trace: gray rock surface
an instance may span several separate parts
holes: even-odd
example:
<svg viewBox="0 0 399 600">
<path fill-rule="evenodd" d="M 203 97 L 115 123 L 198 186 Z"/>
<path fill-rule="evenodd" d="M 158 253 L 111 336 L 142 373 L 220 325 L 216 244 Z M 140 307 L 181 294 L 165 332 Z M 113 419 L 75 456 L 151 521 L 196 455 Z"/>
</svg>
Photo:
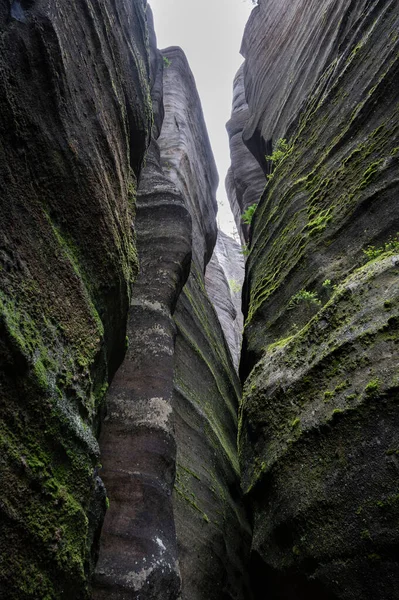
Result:
<svg viewBox="0 0 399 600">
<path fill-rule="evenodd" d="M 162 165 L 168 175 L 185 197 L 185 202 L 193 221 L 193 255 L 198 266 L 203 271 L 211 257 L 217 236 L 216 216 L 217 206 L 215 194 L 218 183 L 218 176 L 194 79 L 185 56 L 179 47 L 172 47 L 162 52 L 170 62 L 170 66 L 164 69 L 164 95 L 165 117 L 159 144 L 162 158 Z"/>
<path fill-rule="evenodd" d="M 399 122 L 397 104 L 399 7 L 397 2 L 275 0 L 261 1 L 251 15 L 243 41 L 245 94 L 248 104 L 248 119 L 244 129 L 244 140 L 260 164 L 282 137 L 288 141 L 278 160 L 264 166 L 272 173 L 252 222 L 244 295 L 245 325 L 241 371 L 245 384 L 239 443 L 244 490 L 251 507 L 254 529 L 252 548 L 254 590 L 266 589 L 270 598 L 348 600 L 396 599 L 398 595 L 397 528 L 397 467 L 395 458 L 398 444 L 394 347 L 397 341 L 398 170 Z"/>
<path fill-rule="evenodd" d="M 103 477 L 110 501 L 102 533 L 99 559 L 96 570 L 93 598 L 130 598 L 161 598 L 168 600 L 178 598 L 180 586 L 175 526 L 171 499 L 175 473 L 176 446 L 173 422 L 172 394 L 173 390 L 175 325 L 171 317 L 179 295 L 188 275 L 191 256 L 191 220 L 182 196 L 162 169 L 157 134 L 163 113 L 163 57 L 156 49 L 156 40 L 152 31 L 152 57 L 154 121 L 153 136 L 138 190 L 136 224 L 140 272 L 133 290 L 128 327 L 128 349 L 123 364 L 117 373 L 108 393 L 108 412 L 100 439 L 103 467 Z"/>
<path fill-rule="evenodd" d="M 249 237 L 249 226 L 242 221 L 242 215 L 249 206 L 258 203 L 266 184 L 265 174 L 256 159 L 244 144 L 243 137 L 243 131 L 248 121 L 248 106 L 245 98 L 244 75 L 244 66 L 242 65 L 236 75 L 233 87 L 233 101 L 232 116 L 226 126 L 229 137 L 231 161 L 231 166 L 228 172 L 225 183 L 230 205 L 232 209 L 237 229 L 240 235 L 243 244 L 247 244 Z M 265 160 L 260 164 L 265 168 Z"/>
<path fill-rule="evenodd" d="M 99 450 L 96 437 L 108 382 L 123 359 L 130 291 L 138 268 L 135 246 L 131 231 L 134 209 L 133 192 L 149 140 L 152 114 L 149 99 L 149 64 L 144 0 L 56 2 L 0 1 L 0 457 L 1 498 L 0 503 L 0 596 L 9 600 L 60 598 L 88 599 L 88 581 L 95 559 L 98 536 L 105 509 L 105 491 L 98 474 Z"/>
<path fill-rule="evenodd" d="M 240 358 L 243 323 L 243 317 L 241 309 L 241 301 L 242 287 L 245 273 L 243 256 L 240 244 L 219 230 L 217 240 L 212 257 L 206 268 L 205 284 L 207 293 L 216 310 L 220 322 L 233 359 L 234 365 L 237 371 Z"/>
<path fill-rule="evenodd" d="M 159 53 L 152 46 L 153 97 L 155 118 L 152 141 L 138 191 L 136 224 L 140 271 L 133 293 L 128 327 L 129 347 L 123 364 L 116 375 L 108 395 L 108 414 L 100 441 L 102 451 L 103 475 L 110 501 L 101 538 L 100 556 L 96 570 L 94 598 L 122 598 L 177 600 L 181 593 L 186 600 L 198 600 L 225 597 L 243 598 L 244 563 L 249 549 L 249 531 L 241 504 L 236 446 L 238 397 L 240 386 L 216 313 L 205 292 L 203 271 L 212 253 L 216 234 L 216 200 L 217 175 L 194 80 L 183 52 L 177 47 Z M 191 273 L 184 292 L 180 292 L 191 268 Z M 196 539 L 194 555 L 193 534 Z"/>
<path fill-rule="evenodd" d="M 170 48 L 162 53 L 171 63 L 165 71 L 164 90 L 165 119 L 160 140 L 162 163 L 169 176 L 181 193 L 192 220 L 193 246 L 190 276 L 178 300 L 174 317 L 177 329 L 174 363 L 174 380 L 173 415 L 177 449 L 175 486 L 173 500 L 182 583 L 182 598 L 189 600 L 243 599 L 249 597 L 245 567 L 249 549 L 250 531 L 243 508 L 239 483 L 238 462 L 236 445 L 238 400 L 240 393 L 240 386 L 225 338 L 214 308 L 206 294 L 204 272 L 213 251 L 216 239 L 216 191 L 218 180 L 195 83 L 185 57 L 180 48 Z"/>
</svg>

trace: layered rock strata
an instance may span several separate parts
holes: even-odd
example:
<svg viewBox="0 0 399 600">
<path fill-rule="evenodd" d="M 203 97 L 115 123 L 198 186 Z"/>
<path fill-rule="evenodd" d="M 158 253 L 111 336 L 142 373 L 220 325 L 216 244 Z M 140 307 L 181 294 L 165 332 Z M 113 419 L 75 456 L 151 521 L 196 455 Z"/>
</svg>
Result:
<svg viewBox="0 0 399 600">
<path fill-rule="evenodd" d="M 121 598 L 176 598 L 180 589 L 180 577 L 177 562 L 176 536 L 171 499 L 175 475 L 176 445 L 173 423 L 172 391 L 173 386 L 175 326 L 172 317 L 178 297 L 187 278 L 191 256 L 191 218 L 181 194 L 162 169 L 158 135 L 165 136 L 163 102 L 163 57 L 156 48 L 156 38 L 152 34 L 152 92 L 155 117 L 152 140 L 138 190 L 136 219 L 135 223 L 140 265 L 140 273 L 133 290 L 127 333 L 128 348 L 123 364 L 116 374 L 107 398 L 108 412 L 100 439 L 103 467 L 102 474 L 110 500 L 101 538 L 101 551 L 96 570 L 94 598 Z"/>
<path fill-rule="evenodd" d="M 265 171 L 272 173 L 252 221 L 245 293 L 245 325 L 241 373 L 246 380 L 241 415 L 239 446 L 244 491 L 253 515 L 254 531 L 252 546 L 254 586 L 267 590 L 270 598 L 347 600 L 397 597 L 398 579 L 398 464 L 398 387 L 396 357 L 398 312 L 398 132 L 399 120 L 397 99 L 399 11 L 397 1 L 260 1 L 249 21 L 243 41 L 245 94 L 249 112 L 243 132 L 244 141 Z M 272 155 L 274 160 L 267 162 L 264 155 Z"/>
<path fill-rule="evenodd" d="M 1 1 L 0 6 L 0 237 L 0 409 L 1 415 L 0 596 L 8 599 L 41 598 L 88 598 L 88 579 L 95 556 L 96 541 L 105 509 L 105 493 L 98 475 L 99 447 L 96 439 L 106 386 L 123 358 L 130 288 L 137 272 L 137 257 L 131 229 L 136 182 L 150 135 L 152 113 L 149 98 L 149 69 L 145 7 L 143 0 L 68 3 Z"/>
<path fill-rule="evenodd" d="M 124 363 L 117 373 L 108 396 L 109 411 L 101 439 L 103 475 L 110 501 L 101 540 L 101 550 L 95 578 L 95 598 L 177 599 L 181 594 L 184 599 L 243 598 L 244 563 L 249 545 L 248 525 L 241 507 L 236 443 L 238 398 L 240 387 L 217 315 L 206 294 L 204 283 L 204 269 L 212 253 L 216 237 L 216 200 L 217 174 L 193 77 L 183 53 L 179 48 L 170 48 L 161 55 L 154 50 L 151 63 L 153 68 L 154 136 L 138 191 L 136 228 L 141 271 L 134 288 L 128 328 L 129 346 Z M 190 269 L 190 276 L 181 295 L 181 289 Z"/>
<path fill-rule="evenodd" d="M 233 359 L 234 366 L 238 372 L 241 348 L 243 321 L 243 317 L 241 309 L 241 296 L 244 277 L 244 259 L 240 245 L 219 229 L 216 245 L 211 259 L 206 268 L 205 284 L 208 295 L 215 308 Z"/>
<path fill-rule="evenodd" d="M 233 86 L 233 104 L 231 118 L 226 126 L 230 144 L 231 166 L 228 171 L 225 183 L 230 205 L 233 213 L 237 229 L 243 245 L 247 244 L 249 237 L 249 225 L 242 220 L 243 213 L 251 206 L 258 203 L 266 184 L 265 172 L 261 169 L 266 167 L 264 160 L 261 166 L 255 157 L 247 148 L 243 140 L 243 132 L 249 117 L 248 105 L 245 97 L 244 74 L 244 65 L 242 65 L 235 78 Z"/>
</svg>

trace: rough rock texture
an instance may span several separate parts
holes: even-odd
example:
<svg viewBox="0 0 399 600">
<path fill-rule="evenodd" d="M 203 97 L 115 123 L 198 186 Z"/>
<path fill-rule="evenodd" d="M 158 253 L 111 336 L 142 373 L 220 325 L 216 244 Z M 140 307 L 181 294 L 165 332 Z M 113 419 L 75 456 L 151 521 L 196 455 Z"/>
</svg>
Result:
<svg viewBox="0 0 399 600">
<path fill-rule="evenodd" d="M 245 98 L 244 75 L 244 68 L 242 64 L 235 78 L 233 88 L 233 103 L 232 116 L 226 126 L 229 137 L 230 144 L 231 166 L 228 171 L 225 183 L 230 205 L 234 216 L 235 222 L 243 244 L 248 243 L 249 233 L 249 226 L 243 222 L 241 216 L 249 206 L 258 203 L 266 184 L 265 174 L 256 159 L 244 144 L 242 134 L 248 118 L 248 106 Z"/>
<path fill-rule="evenodd" d="M 87 579 L 92 565 L 99 528 L 105 509 L 105 495 L 96 467 L 99 454 L 96 436 L 106 385 L 123 358 L 130 287 L 137 270 L 137 258 L 131 230 L 135 183 L 149 138 L 152 117 L 149 96 L 149 71 L 144 1 L 82 0 L 74 3 L 6 0 L 0 1 L 0 351 L 1 473 L 0 596 L 9 599 L 87 598 Z"/>
<path fill-rule="evenodd" d="M 212 253 L 216 235 L 216 201 L 217 175 L 194 80 L 183 52 L 178 48 L 170 48 L 161 55 L 155 50 L 155 37 L 151 35 L 152 94 L 155 118 L 152 141 L 138 191 L 136 229 L 141 270 L 134 289 L 128 327 L 129 347 L 125 360 L 115 377 L 108 395 L 108 414 L 100 441 L 103 466 L 102 475 L 111 501 L 101 537 L 100 556 L 96 571 L 94 598 L 178 599 L 182 587 L 182 598 L 200 600 L 225 597 L 243 598 L 244 561 L 248 554 L 249 535 L 240 501 L 238 462 L 236 446 L 238 397 L 240 387 L 217 316 L 205 292 L 203 271 Z M 172 318 L 176 304 L 177 341 L 174 347 L 176 326 Z M 183 293 L 179 295 L 191 267 L 191 275 Z M 187 478 L 198 484 L 195 492 Z M 172 491 L 175 483 L 175 497 L 172 504 Z M 197 540 L 194 553 L 193 534 Z"/>
<path fill-rule="evenodd" d="M 399 6 L 396 1 L 261 0 L 248 22 L 243 44 L 245 89 L 249 110 L 243 138 L 260 163 L 275 149 L 278 138 L 287 139 L 287 145 L 273 165 L 274 169 L 253 220 L 247 270 L 245 309 L 246 315 L 241 372 L 246 381 L 242 408 L 239 446 L 244 488 L 253 516 L 253 582 L 271 598 L 347 600 L 398 599 L 398 394 L 397 353 L 399 241 L 391 239 L 399 230 L 398 186 L 398 103 L 397 99 Z"/>
<path fill-rule="evenodd" d="M 171 499 L 175 473 L 176 446 L 173 428 L 172 405 L 175 327 L 172 316 L 180 291 L 188 276 L 191 253 L 191 219 L 181 195 L 161 167 L 160 152 L 156 139 L 163 119 L 163 76 L 164 62 L 152 35 L 152 89 L 155 118 L 153 137 L 138 191 L 136 223 L 140 273 L 133 290 L 128 329 L 128 348 L 125 359 L 110 388 L 107 401 L 108 411 L 100 440 L 103 466 L 102 474 L 110 500 L 101 538 L 101 551 L 96 570 L 94 598 L 162 598 L 166 600 L 178 597 L 180 586 L 175 529 Z"/>
<path fill-rule="evenodd" d="M 177 331 L 175 358 L 175 389 L 174 402 L 177 449 L 177 467 L 174 502 L 180 566 L 182 579 L 182 599 L 187 600 L 250 600 L 247 570 L 251 535 L 243 505 L 239 479 L 239 469 L 236 442 L 238 401 L 240 396 L 240 385 L 215 311 L 206 294 L 203 274 L 193 262 L 190 276 L 177 305 L 175 316 Z"/>
<path fill-rule="evenodd" d="M 216 191 L 218 180 L 195 83 L 184 55 L 179 48 L 170 48 L 164 54 L 171 64 L 165 71 L 164 88 L 165 119 L 160 141 L 162 164 L 182 194 L 192 218 L 193 248 L 190 275 L 177 304 L 174 316 L 177 327 L 175 358 L 174 423 L 177 447 L 174 510 L 182 584 L 182 599 L 189 600 L 249 599 L 249 595 L 245 570 L 249 549 L 250 533 L 243 507 L 239 483 L 238 460 L 236 444 L 238 399 L 240 394 L 240 386 L 217 315 L 206 293 L 204 278 L 205 267 L 211 257 L 216 242 Z"/>
<path fill-rule="evenodd" d="M 211 261 L 207 264 L 205 282 L 207 294 L 215 308 L 233 359 L 234 367 L 238 370 L 240 357 L 243 323 L 243 317 L 241 309 L 241 296 L 244 277 L 244 258 L 239 244 L 219 229 L 217 240 Z"/>
</svg>

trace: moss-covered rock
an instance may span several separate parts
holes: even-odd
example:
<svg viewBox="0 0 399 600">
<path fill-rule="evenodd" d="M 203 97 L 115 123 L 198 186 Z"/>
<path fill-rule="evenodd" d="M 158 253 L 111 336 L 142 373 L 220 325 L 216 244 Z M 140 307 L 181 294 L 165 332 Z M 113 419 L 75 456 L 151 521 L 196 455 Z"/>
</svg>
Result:
<svg viewBox="0 0 399 600">
<path fill-rule="evenodd" d="M 397 156 L 399 117 L 395 83 L 398 71 L 398 7 L 396 2 L 319 2 L 298 0 L 283 2 L 261 0 L 250 18 L 243 43 L 245 92 L 249 116 L 242 136 L 267 176 L 267 183 L 252 221 L 244 298 L 246 319 L 241 367 L 245 388 L 240 427 L 240 455 L 245 493 L 251 506 L 254 523 L 253 554 L 254 574 L 273 598 L 347 600 L 397 597 L 396 526 L 397 475 L 392 452 L 397 445 L 397 369 L 395 362 L 397 336 L 398 168 Z"/>
<path fill-rule="evenodd" d="M 88 1 L 68 6 L 68 16 L 62 3 L 6 3 L 0 10 L 0 197 L 0 413 L 0 463 L 2 487 L 0 505 L 0 588 L 9 600 L 31 598 L 88 598 L 88 580 L 94 561 L 99 530 L 106 506 L 104 489 L 98 475 L 99 451 L 96 438 L 108 383 L 124 355 L 127 313 L 131 285 L 137 273 L 138 263 L 131 225 L 134 215 L 134 189 L 149 138 L 152 117 L 150 97 L 145 7 L 142 1 L 113 3 L 104 0 L 94 6 Z M 113 27 L 117 19 L 122 25 Z"/>
</svg>

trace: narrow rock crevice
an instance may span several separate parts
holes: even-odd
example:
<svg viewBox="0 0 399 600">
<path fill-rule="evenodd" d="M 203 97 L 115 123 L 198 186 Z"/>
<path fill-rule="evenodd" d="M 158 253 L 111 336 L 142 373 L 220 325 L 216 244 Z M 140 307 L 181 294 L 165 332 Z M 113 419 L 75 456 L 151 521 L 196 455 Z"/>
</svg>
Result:
<svg viewBox="0 0 399 600">
<path fill-rule="evenodd" d="M 397 100 L 399 7 L 398 0 L 258 0 L 247 23 L 241 50 L 245 60 L 235 79 L 231 120 L 226 124 L 232 157 L 226 187 L 242 247 L 216 227 L 217 172 L 193 75 L 180 47 L 158 50 L 151 11 L 145 0 L 83 0 L 73 3 L 5 0 L 0 3 L 0 517 L 0 597 L 15 600 L 397 600 L 399 586 L 398 541 L 398 428 L 399 220 L 398 195 L 399 117 Z"/>
</svg>

